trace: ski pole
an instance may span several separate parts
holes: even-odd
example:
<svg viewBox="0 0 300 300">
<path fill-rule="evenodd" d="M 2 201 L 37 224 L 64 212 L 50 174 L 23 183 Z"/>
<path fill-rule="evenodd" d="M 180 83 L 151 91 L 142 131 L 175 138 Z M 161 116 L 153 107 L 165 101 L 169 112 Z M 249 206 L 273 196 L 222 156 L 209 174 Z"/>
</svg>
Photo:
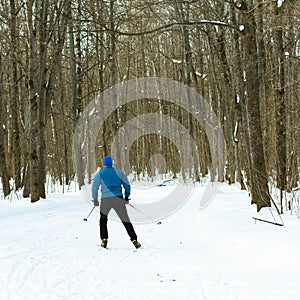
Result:
<svg viewBox="0 0 300 300">
<path fill-rule="evenodd" d="M 83 221 L 87 221 L 89 217 L 95 208 L 95 206 L 93 206 L 92 210 L 90 212 L 87 217 L 83 219 Z"/>
<path fill-rule="evenodd" d="M 147 215 L 142 211 L 131 204 L 129 203 L 127 204 L 137 211 L 143 215 L 150 220 L 154 222 L 156 221 L 151 217 Z M 161 221 L 160 221 L 156 224 L 160 225 L 161 223 Z"/>
</svg>

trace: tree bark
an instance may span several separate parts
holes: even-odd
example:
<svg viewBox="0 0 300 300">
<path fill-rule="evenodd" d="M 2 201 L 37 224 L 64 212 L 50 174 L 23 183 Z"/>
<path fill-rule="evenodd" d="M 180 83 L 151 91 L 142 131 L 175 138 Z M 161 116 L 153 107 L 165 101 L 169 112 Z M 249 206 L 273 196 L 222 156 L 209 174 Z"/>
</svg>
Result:
<svg viewBox="0 0 300 300">
<path fill-rule="evenodd" d="M 82 112 L 82 94 L 81 61 L 81 27 L 80 20 L 81 0 L 78 3 L 77 16 L 78 20 L 76 24 L 76 41 L 74 38 L 74 27 L 72 21 L 69 22 L 68 26 L 69 30 L 69 44 L 70 62 L 70 66 L 72 82 L 72 111 L 73 133 Z M 82 157 L 81 141 L 77 141 L 74 145 L 75 157 L 75 172 L 77 175 L 78 185 L 80 189 L 84 184 L 84 163 Z M 68 10 L 68 14 L 69 20 L 74 20 L 71 8 L 71 4 Z"/>
<path fill-rule="evenodd" d="M 247 105 L 250 142 L 251 164 L 251 181 L 250 188 L 252 203 L 255 203 L 259 212 L 262 207 L 271 207 L 271 198 L 268 187 L 268 178 L 266 170 L 263 144 L 262 140 L 263 140 L 261 122 L 259 82 L 258 61 L 258 53 L 256 41 L 256 28 L 257 28 L 254 15 L 254 5 L 253 1 L 243 1 L 241 8 L 241 18 L 245 27 L 242 33 L 242 39 L 245 62 L 246 88 L 247 88 Z"/>
<path fill-rule="evenodd" d="M 10 35 L 11 49 L 10 54 L 12 58 L 11 62 L 12 68 L 12 74 L 10 105 L 10 112 L 12 116 L 11 120 L 12 130 L 12 150 L 13 164 L 12 168 L 13 172 L 13 176 L 15 183 L 15 188 L 20 189 L 22 185 L 21 182 L 21 149 L 20 144 L 19 119 L 18 86 L 18 82 L 17 51 L 18 44 L 17 39 L 17 32 L 16 11 L 15 0 L 10 0 L 10 14 L 11 18 L 10 27 Z"/>
<path fill-rule="evenodd" d="M 4 141 L 5 139 L 5 134 L 4 132 L 6 127 L 5 112 L 5 103 L 3 91 L 4 89 L 3 85 L 4 79 L 3 81 L 2 62 L 2 57 L 0 52 L 0 174 L 3 190 L 4 195 L 5 197 L 9 195 L 11 190 L 10 191 L 9 176 L 7 167 L 6 154 Z"/>
<path fill-rule="evenodd" d="M 276 69 L 275 76 L 275 100 L 276 122 L 276 141 L 277 163 L 277 186 L 280 190 L 281 212 L 283 214 L 283 208 L 282 197 L 283 199 L 282 191 L 286 189 L 286 176 L 287 170 L 286 153 L 287 149 L 286 132 L 286 120 L 287 122 L 286 113 L 285 86 L 285 68 L 284 64 L 285 58 L 285 50 L 283 42 L 283 31 L 282 27 L 279 23 L 274 30 L 274 42 L 275 55 L 277 63 L 278 64 Z M 275 2 L 275 13 L 277 21 L 280 16 L 280 9 Z"/>
<path fill-rule="evenodd" d="M 35 202 L 40 199 L 39 182 L 40 178 L 39 173 L 39 158 L 40 144 L 38 122 L 38 104 L 40 95 L 39 94 L 38 84 L 39 80 L 38 75 L 38 67 L 39 65 L 37 55 L 38 55 L 37 34 L 36 29 L 33 23 L 34 18 L 33 13 L 33 9 L 34 1 L 30 0 L 32 1 L 28 1 L 28 39 L 30 53 L 29 56 L 29 84 L 30 118 L 30 142 L 29 153 L 30 175 L 30 186 L 31 202 Z"/>
</svg>

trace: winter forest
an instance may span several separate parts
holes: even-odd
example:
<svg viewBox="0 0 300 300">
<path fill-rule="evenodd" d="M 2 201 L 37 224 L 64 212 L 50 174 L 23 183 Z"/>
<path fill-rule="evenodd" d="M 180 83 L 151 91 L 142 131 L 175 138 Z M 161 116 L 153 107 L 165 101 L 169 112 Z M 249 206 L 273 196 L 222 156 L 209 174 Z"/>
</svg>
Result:
<svg viewBox="0 0 300 300">
<path fill-rule="evenodd" d="M 1 0 L 0 5 L 0 173 L 4 196 L 9 195 L 12 190 L 23 190 L 23 197 L 30 197 L 32 203 L 46 197 L 45 186 L 48 177 L 64 186 L 76 179 L 79 185 L 83 184 L 81 170 L 75 170 L 72 158 L 73 133 L 77 122 L 88 103 L 108 88 L 127 80 L 144 77 L 155 77 L 172 79 L 191 87 L 205 99 L 212 108 L 222 126 L 226 142 L 226 164 L 223 174 L 219 174 L 219 180 L 230 184 L 239 183 L 241 188 L 250 190 L 252 204 L 256 204 L 258 211 L 273 204 L 269 189 L 270 182 L 282 192 L 299 188 L 300 143 L 300 110 L 299 105 L 300 81 L 300 2 L 295 0 L 278 1 L 274 0 L 212 0 L 208 1 L 192 0 L 98 0 Z M 95 152 L 100 167 L 102 155 L 110 155 L 112 139 L 126 122 L 139 115 L 154 113 L 167 115 L 181 123 L 195 140 L 201 163 L 188 170 L 182 168 L 178 159 L 178 151 L 171 142 L 157 134 L 147 134 L 137 139 L 132 148 L 130 159 L 132 169 L 139 179 L 146 175 L 152 176 L 147 164 L 151 156 L 159 154 L 165 157 L 167 172 L 186 181 L 196 182 L 209 174 L 211 166 L 211 154 L 207 137 L 193 116 L 181 107 L 166 102 L 143 99 L 120 106 L 109 116 L 99 132 Z M 282 202 L 278 210 L 284 209 Z"/>
</svg>

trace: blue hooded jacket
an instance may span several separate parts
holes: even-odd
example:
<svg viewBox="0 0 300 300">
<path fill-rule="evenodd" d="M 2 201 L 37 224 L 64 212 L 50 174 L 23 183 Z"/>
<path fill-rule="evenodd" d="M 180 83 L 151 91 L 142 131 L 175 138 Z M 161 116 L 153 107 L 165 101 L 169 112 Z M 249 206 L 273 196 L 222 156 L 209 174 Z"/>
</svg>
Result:
<svg viewBox="0 0 300 300">
<path fill-rule="evenodd" d="M 123 196 L 122 186 L 125 190 L 124 195 L 125 197 L 129 197 L 130 193 L 130 188 L 131 190 L 130 184 L 126 176 L 122 170 L 116 169 L 111 166 L 106 166 L 105 168 L 97 172 L 94 178 L 92 185 L 92 195 L 93 199 L 98 199 L 98 190 L 101 185 L 101 198 L 106 198 L 116 196 Z"/>
</svg>

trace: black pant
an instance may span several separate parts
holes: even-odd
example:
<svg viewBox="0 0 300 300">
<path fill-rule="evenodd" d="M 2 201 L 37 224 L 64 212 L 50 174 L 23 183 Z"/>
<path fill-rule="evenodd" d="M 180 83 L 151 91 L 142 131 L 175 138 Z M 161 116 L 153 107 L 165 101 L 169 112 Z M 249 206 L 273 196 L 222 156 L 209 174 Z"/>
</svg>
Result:
<svg viewBox="0 0 300 300">
<path fill-rule="evenodd" d="M 111 209 L 114 209 L 118 216 L 122 222 L 131 240 L 137 240 L 137 236 L 135 232 L 132 224 L 130 221 L 125 204 L 125 201 L 120 197 L 110 197 L 108 198 L 103 198 L 101 199 L 100 210 L 100 237 L 103 241 L 103 239 L 108 239 L 108 234 L 107 225 L 108 217 L 107 217 Z"/>
</svg>

